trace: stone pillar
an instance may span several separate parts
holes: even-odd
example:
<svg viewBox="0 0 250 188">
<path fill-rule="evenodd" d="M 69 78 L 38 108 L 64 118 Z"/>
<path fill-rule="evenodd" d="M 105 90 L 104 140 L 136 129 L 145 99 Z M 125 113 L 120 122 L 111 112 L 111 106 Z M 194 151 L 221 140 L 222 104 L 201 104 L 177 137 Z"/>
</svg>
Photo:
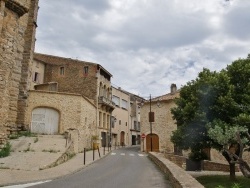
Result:
<svg viewBox="0 0 250 188">
<path fill-rule="evenodd" d="M 26 28 L 27 22 L 23 21 L 21 24 L 19 19 L 29 11 L 20 1 L 8 0 L 0 0 L 0 63 L 0 132 L 6 132 L 6 126 L 10 126 L 14 124 L 16 120 L 17 114 L 17 102 L 19 90 L 19 83 L 21 76 L 21 64 L 23 49 L 24 40 L 23 38 L 24 32 Z"/>
<path fill-rule="evenodd" d="M 38 6 L 38 0 L 31 0 L 30 2 L 28 18 L 28 23 L 24 38 L 25 43 L 24 46 L 24 50 L 22 62 L 21 74 L 21 78 L 19 87 L 18 106 L 18 113 L 17 117 L 16 124 L 23 127 L 28 128 L 28 125 L 25 125 L 25 116 L 26 108 L 28 104 L 27 102 L 28 95 L 28 91 L 30 88 L 30 83 L 32 80 L 32 64 L 35 45 L 35 36 L 37 24 L 36 25 L 37 20 Z"/>
</svg>

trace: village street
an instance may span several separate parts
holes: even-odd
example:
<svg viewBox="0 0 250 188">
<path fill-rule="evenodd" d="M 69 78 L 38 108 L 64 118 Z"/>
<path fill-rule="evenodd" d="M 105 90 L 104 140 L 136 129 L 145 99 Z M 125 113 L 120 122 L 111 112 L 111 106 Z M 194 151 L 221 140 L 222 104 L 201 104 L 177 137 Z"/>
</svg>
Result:
<svg viewBox="0 0 250 188">
<path fill-rule="evenodd" d="M 32 187 L 40 188 L 44 187 L 48 188 L 52 188 L 81 187 L 88 188 L 93 187 L 97 188 L 116 187 L 125 188 L 129 187 L 140 188 L 140 187 L 147 188 L 157 187 L 160 188 L 171 187 L 165 177 L 159 169 L 150 160 L 145 153 L 140 152 L 138 146 L 134 147 L 121 148 L 113 151 L 103 159 L 97 161 L 91 165 L 76 173 L 45 183 L 34 186 Z"/>
</svg>

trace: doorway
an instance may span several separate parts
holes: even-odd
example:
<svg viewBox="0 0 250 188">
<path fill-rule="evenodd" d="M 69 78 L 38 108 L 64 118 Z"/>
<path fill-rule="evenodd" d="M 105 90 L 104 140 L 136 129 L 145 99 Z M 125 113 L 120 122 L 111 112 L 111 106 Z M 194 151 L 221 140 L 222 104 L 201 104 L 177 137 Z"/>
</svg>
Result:
<svg viewBox="0 0 250 188">
<path fill-rule="evenodd" d="M 157 134 L 152 134 L 152 151 L 157 152 L 159 152 L 159 138 Z M 151 151 L 151 134 L 148 134 L 146 137 L 146 151 L 149 152 Z"/>
</svg>

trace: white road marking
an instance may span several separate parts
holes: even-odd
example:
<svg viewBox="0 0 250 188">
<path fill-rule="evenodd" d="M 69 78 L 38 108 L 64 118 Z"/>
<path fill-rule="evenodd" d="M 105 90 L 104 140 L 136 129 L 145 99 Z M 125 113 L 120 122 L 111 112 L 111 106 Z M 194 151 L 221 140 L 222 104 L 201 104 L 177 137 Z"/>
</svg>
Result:
<svg viewBox="0 0 250 188">
<path fill-rule="evenodd" d="M 42 181 L 31 183 L 18 185 L 8 186 L 2 187 L 5 188 L 24 188 L 36 185 L 48 182 L 52 181 L 50 180 L 46 180 L 48 181 Z"/>
<path fill-rule="evenodd" d="M 147 156 L 144 154 L 136 154 L 141 157 Z M 123 153 L 120 153 L 121 156 L 125 156 L 127 154 Z M 135 156 L 135 154 L 131 153 L 130 152 L 129 156 Z M 116 153 L 111 153 L 111 155 L 116 155 Z"/>
</svg>

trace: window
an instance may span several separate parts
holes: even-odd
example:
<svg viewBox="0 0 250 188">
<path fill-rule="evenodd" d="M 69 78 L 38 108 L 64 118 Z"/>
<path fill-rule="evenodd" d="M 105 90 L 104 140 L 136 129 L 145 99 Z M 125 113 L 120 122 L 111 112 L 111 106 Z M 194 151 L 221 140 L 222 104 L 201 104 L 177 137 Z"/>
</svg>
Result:
<svg viewBox="0 0 250 188">
<path fill-rule="evenodd" d="M 127 126 L 127 122 L 125 122 L 126 127 Z"/>
<path fill-rule="evenodd" d="M 134 130 L 138 129 L 137 128 L 137 121 L 134 121 Z"/>
<path fill-rule="evenodd" d="M 106 115 L 107 114 L 103 113 L 103 128 L 105 128 L 106 124 Z"/>
<path fill-rule="evenodd" d="M 140 131 L 140 122 L 138 122 L 138 125 L 137 130 Z"/>
<path fill-rule="evenodd" d="M 99 127 L 101 127 L 102 117 L 102 113 L 100 111 L 99 113 Z"/>
<path fill-rule="evenodd" d="M 110 122 L 110 117 L 111 116 L 107 115 L 107 126 L 106 126 L 108 129 Z"/>
<path fill-rule="evenodd" d="M 59 72 L 60 75 L 63 76 L 65 72 L 64 69 L 64 67 L 60 67 Z"/>
<path fill-rule="evenodd" d="M 33 76 L 33 82 L 38 83 L 39 83 L 39 73 L 37 72 L 35 72 Z"/>
<path fill-rule="evenodd" d="M 121 125 L 121 120 L 119 120 L 119 125 Z"/>
<path fill-rule="evenodd" d="M 127 101 L 123 99 L 122 98 L 122 102 L 121 106 L 123 109 L 127 109 Z"/>
<path fill-rule="evenodd" d="M 88 74 L 89 67 L 88 66 L 84 66 L 83 72 L 84 76 L 87 76 Z"/>
<path fill-rule="evenodd" d="M 120 98 L 116 96 L 113 95 L 112 100 L 115 104 L 115 105 L 119 107 L 120 105 Z"/>
</svg>

